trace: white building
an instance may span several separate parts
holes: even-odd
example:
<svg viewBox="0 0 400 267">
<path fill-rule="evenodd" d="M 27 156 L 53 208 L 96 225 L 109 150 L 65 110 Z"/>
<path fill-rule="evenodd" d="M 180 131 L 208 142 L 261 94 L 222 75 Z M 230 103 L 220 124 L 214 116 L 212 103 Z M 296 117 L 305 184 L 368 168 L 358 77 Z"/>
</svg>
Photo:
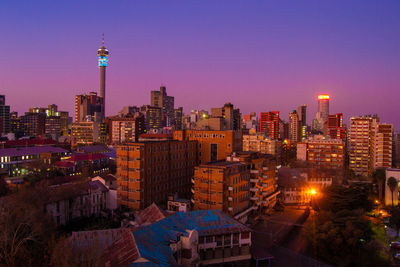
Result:
<svg viewBox="0 0 400 267">
<path fill-rule="evenodd" d="M 386 171 L 385 191 L 385 205 L 390 206 L 392 205 L 392 193 L 388 185 L 387 184 L 388 180 L 390 177 L 394 177 L 397 181 L 398 182 L 398 186 L 397 187 L 393 193 L 393 202 L 394 206 L 397 206 L 399 202 L 399 195 L 400 175 L 400 169 L 391 168 L 387 168 Z"/>
</svg>

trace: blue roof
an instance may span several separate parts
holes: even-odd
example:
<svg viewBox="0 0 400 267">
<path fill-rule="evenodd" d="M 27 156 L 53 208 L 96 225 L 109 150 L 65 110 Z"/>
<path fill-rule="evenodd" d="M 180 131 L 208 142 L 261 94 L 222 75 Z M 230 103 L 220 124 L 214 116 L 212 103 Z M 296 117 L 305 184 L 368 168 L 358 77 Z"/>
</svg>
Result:
<svg viewBox="0 0 400 267">
<path fill-rule="evenodd" d="M 132 232 L 141 256 L 160 266 L 178 266 L 173 256 L 169 245 L 171 242 L 178 241 L 182 235 L 187 236 L 188 234 L 185 230 L 198 230 L 199 236 L 216 235 L 220 235 L 230 233 L 236 233 L 250 230 L 249 228 L 224 214 L 220 211 L 216 210 L 206 210 L 202 211 L 194 211 L 186 213 L 180 212 L 174 214 L 134 232 Z M 130 265 L 134 267 L 139 265 Z"/>
</svg>

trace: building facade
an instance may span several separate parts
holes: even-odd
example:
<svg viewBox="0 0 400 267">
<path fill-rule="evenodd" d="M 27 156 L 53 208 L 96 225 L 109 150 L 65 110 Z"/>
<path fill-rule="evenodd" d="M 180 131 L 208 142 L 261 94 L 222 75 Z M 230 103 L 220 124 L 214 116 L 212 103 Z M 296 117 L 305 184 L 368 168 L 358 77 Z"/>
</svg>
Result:
<svg viewBox="0 0 400 267">
<path fill-rule="evenodd" d="M 195 168 L 193 180 L 193 198 L 194 210 L 205 210 L 214 209 L 222 211 L 233 216 L 248 209 L 250 204 L 250 196 L 249 192 L 250 182 L 250 174 L 247 165 L 239 162 L 218 161 L 200 165 Z"/>
<path fill-rule="evenodd" d="M 0 134 L 5 133 L 9 133 L 11 129 L 10 128 L 10 106 L 6 105 L 5 96 L 6 95 L 0 95 L 0 116 L 2 125 L 1 126 L 2 132 L 1 130 Z"/>
<path fill-rule="evenodd" d="M 123 205 L 139 211 L 154 202 L 159 205 L 166 206 L 169 195 L 178 193 L 178 195 L 186 198 L 190 198 L 191 179 L 194 173 L 194 167 L 198 164 L 197 155 L 197 145 L 195 141 L 161 140 L 163 141 L 148 141 L 125 144 L 118 147 L 117 154 L 117 169 L 118 199 L 118 205 Z"/>
<path fill-rule="evenodd" d="M 297 159 L 309 162 L 314 166 L 322 168 L 335 169 L 343 169 L 345 157 L 344 152 L 344 142 L 339 139 L 334 139 L 323 137 L 322 135 L 318 135 L 297 144 Z"/>
<path fill-rule="evenodd" d="M 192 130 L 184 130 L 180 131 L 173 131 L 173 139 L 178 140 L 189 140 L 198 142 L 198 157 L 201 163 L 206 163 L 220 160 L 224 160 L 229 155 L 233 152 L 242 151 L 242 133 L 239 131 L 214 131 Z"/>
<path fill-rule="evenodd" d="M 269 112 L 261 112 L 260 115 L 260 131 L 263 132 L 269 137 L 273 139 L 278 139 L 279 137 L 279 111 L 273 111 Z"/>
</svg>

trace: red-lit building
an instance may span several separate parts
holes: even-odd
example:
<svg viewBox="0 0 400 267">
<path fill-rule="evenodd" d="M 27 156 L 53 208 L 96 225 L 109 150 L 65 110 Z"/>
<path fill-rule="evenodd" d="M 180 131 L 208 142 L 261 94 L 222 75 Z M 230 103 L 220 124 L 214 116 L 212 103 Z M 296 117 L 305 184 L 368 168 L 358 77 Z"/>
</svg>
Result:
<svg viewBox="0 0 400 267">
<path fill-rule="evenodd" d="M 333 115 L 328 115 L 327 121 L 326 121 L 324 129 L 324 133 L 333 139 L 340 139 L 345 140 L 347 135 L 347 132 L 345 127 L 343 127 L 343 115 L 342 113 L 338 113 Z"/>
<path fill-rule="evenodd" d="M 260 131 L 263 132 L 269 137 L 273 139 L 278 139 L 279 137 L 279 111 L 272 111 L 268 112 L 261 112 L 260 115 Z"/>
</svg>

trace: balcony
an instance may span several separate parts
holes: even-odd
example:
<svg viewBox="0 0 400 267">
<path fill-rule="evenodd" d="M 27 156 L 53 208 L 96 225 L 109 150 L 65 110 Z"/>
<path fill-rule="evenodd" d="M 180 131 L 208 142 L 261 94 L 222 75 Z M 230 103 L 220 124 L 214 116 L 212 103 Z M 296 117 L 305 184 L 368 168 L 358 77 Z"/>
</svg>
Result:
<svg viewBox="0 0 400 267">
<path fill-rule="evenodd" d="M 259 200 L 259 197 L 250 197 L 250 200 L 255 201 Z"/>
<path fill-rule="evenodd" d="M 191 177 L 191 181 L 194 185 L 195 181 L 193 178 L 192 179 Z"/>
<path fill-rule="evenodd" d="M 257 174 L 260 172 L 257 170 L 250 170 L 250 173 L 253 174 Z"/>
<path fill-rule="evenodd" d="M 262 168 L 264 171 L 268 171 L 270 169 L 268 167 L 264 167 Z"/>
<path fill-rule="evenodd" d="M 250 188 L 250 191 L 253 192 L 257 192 L 258 190 L 258 188 L 257 187 L 254 187 Z"/>
<path fill-rule="evenodd" d="M 250 182 L 254 183 L 258 183 L 259 180 L 257 179 L 252 178 L 251 177 Z"/>
<path fill-rule="evenodd" d="M 268 187 L 268 184 L 264 183 L 261 185 L 264 187 Z"/>
<path fill-rule="evenodd" d="M 233 187 L 229 186 L 228 189 L 228 191 L 233 191 Z"/>
<path fill-rule="evenodd" d="M 228 201 L 233 201 L 233 198 L 232 197 L 228 197 Z"/>
<path fill-rule="evenodd" d="M 191 188 L 191 191 L 194 195 L 195 193 L 195 192 L 194 188 Z"/>
<path fill-rule="evenodd" d="M 231 212 L 233 212 L 233 207 L 228 207 L 228 211 Z"/>
</svg>

